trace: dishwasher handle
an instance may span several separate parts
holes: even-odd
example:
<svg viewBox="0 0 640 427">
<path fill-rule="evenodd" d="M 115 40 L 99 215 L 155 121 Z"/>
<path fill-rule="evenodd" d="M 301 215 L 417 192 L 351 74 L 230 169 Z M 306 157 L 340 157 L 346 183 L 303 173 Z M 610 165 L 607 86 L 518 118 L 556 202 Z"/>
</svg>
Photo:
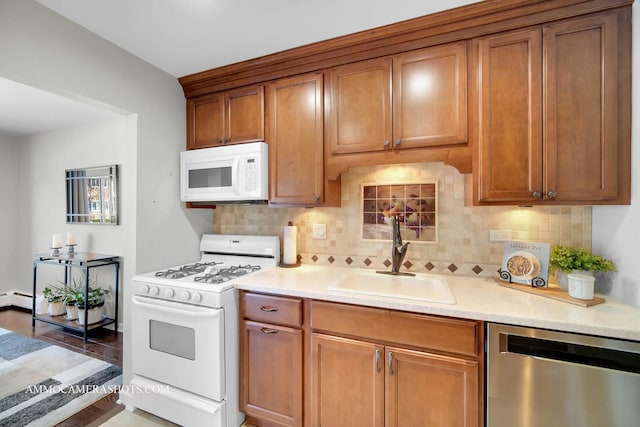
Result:
<svg viewBox="0 0 640 427">
<path fill-rule="evenodd" d="M 640 354 L 632 352 L 604 347 L 593 346 L 568 342 L 551 340 L 501 332 L 499 336 L 499 353 L 508 353 L 548 360 L 573 363 L 587 366 L 604 368 L 640 374 Z"/>
</svg>

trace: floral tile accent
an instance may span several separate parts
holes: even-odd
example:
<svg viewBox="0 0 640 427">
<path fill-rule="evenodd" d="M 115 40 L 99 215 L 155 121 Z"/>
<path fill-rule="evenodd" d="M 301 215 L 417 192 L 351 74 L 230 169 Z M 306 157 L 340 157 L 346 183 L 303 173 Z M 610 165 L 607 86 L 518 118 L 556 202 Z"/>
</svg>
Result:
<svg viewBox="0 0 640 427">
<path fill-rule="evenodd" d="M 390 224 L 391 217 L 395 216 L 399 219 L 401 233 L 403 240 L 417 242 L 437 242 L 437 182 L 431 182 L 427 183 L 371 185 L 363 185 L 362 192 L 362 238 L 366 240 L 392 240 L 392 232 Z"/>
</svg>

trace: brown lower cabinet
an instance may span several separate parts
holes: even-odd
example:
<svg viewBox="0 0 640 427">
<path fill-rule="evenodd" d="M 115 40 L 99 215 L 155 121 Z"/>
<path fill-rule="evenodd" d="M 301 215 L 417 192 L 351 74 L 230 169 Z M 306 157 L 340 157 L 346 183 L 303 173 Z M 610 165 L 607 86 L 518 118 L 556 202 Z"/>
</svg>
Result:
<svg viewBox="0 0 640 427">
<path fill-rule="evenodd" d="M 242 292 L 240 302 L 241 318 L 240 341 L 240 408 L 247 416 L 247 424 L 258 426 L 303 426 L 303 419 L 303 359 L 302 300 L 296 299 Z"/>
<path fill-rule="evenodd" d="M 477 415 L 478 393 L 477 386 L 478 362 L 447 356 L 320 334 L 312 334 L 312 401 L 311 414 L 313 426 L 373 426 L 377 427 L 428 426 L 478 426 Z"/>
<path fill-rule="evenodd" d="M 258 426 L 309 426 L 316 427 L 349 426 L 396 427 L 429 425 L 455 427 L 472 427 L 482 425 L 483 413 L 483 322 L 305 299 L 276 297 L 242 291 L 241 308 L 243 319 L 241 347 L 241 410 L 247 414 L 247 424 Z M 282 324 L 265 323 L 265 313 L 273 318 L 289 316 Z M 301 328 L 283 325 L 298 322 Z M 258 316 L 260 322 L 247 319 Z"/>
</svg>

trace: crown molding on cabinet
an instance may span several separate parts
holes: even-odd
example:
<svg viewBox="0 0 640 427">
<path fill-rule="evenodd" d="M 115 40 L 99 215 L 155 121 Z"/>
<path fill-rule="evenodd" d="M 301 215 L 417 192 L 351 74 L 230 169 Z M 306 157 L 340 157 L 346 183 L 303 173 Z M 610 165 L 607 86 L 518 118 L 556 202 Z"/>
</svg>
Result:
<svg viewBox="0 0 640 427">
<path fill-rule="evenodd" d="M 214 92 L 319 70 L 358 61 L 395 54 L 407 51 L 514 29 L 631 5 L 633 0 L 488 0 L 380 27 L 295 48 L 178 78 L 187 98 Z"/>
</svg>

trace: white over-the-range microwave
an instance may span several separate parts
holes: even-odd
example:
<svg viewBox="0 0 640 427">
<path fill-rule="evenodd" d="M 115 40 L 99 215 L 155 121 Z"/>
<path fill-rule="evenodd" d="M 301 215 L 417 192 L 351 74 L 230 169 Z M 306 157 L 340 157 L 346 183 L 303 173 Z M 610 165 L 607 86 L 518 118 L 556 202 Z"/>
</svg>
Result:
<svg viewBox="0 0 640 427">
<path fill-rule="evenodd" d="M 268 201 L 268 145 L 263 142 L 255 142 L 217 147 L 191 150 L 181 152 L 181 200 L 189 202 L 214 202 L 218 203 L 229 202 L 255 202 Z"/>
</svg>

